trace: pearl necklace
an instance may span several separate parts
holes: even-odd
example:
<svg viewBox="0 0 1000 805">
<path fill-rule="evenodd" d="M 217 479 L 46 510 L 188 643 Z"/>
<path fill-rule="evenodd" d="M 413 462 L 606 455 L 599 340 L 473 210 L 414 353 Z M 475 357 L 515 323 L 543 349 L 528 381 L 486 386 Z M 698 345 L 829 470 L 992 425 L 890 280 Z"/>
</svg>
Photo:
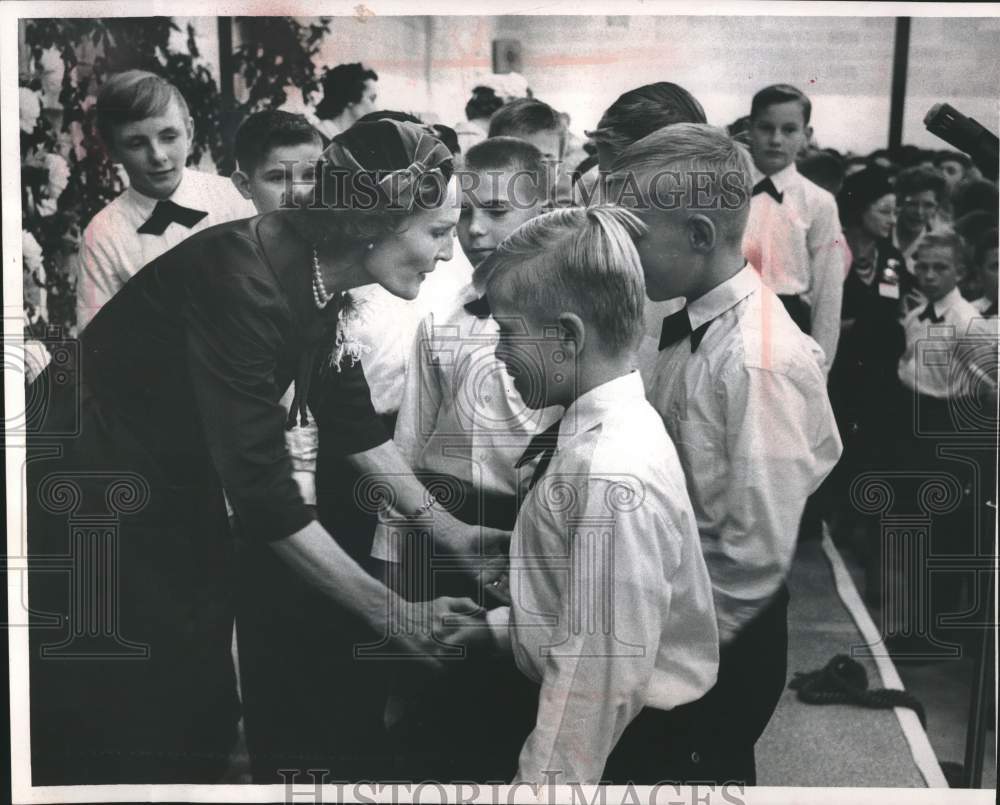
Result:
<svg viewBox="0 0 1000 805">
<path fill-rule="evenodd" d="M 334 296 L 327 291 L 322 275 L 317 249 L 314 246 L 312 254 L 313 269 L 312 290 L 315 303 L 318 309 L 324 309 L 329 303 Z"/>
</svg>

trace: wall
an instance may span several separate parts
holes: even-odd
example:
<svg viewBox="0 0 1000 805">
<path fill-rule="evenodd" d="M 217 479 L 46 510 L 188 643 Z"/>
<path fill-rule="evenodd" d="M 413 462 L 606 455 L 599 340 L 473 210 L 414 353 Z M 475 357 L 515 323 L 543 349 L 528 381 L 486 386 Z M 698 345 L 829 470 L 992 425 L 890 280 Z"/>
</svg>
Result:
<svg viewBox="0 0 1000 805">
<path fill-rule="evenodd" d="M 509 16 L 487 17 L 418 17 L 338 18 L 320 56 L 325 64 L 360 60 L 380 71 L 382 103 L 452 123 L 462 118 L 465 100 L 476 75 L 491 72 L 491 41 L 498 37 L 518 39 L 523 45 L 524 73 L 537 96 L 570 113 L 577 132 L 594 125 L 605 107 L 624 90 L 656 80 L 672 80 L 691 90 L 705 107 L 711 123 L 726 124 L 748 111 L 751 94 L 768 83 L 796 83 L 813 98 L 816 135 L 821 144 L 865 152 L 886 145 L 894 31 L 892 17 L 625 17 Z M 997 89 L 1000 84 L 1000 19 L 915 19 L 913 23 L 904 140 L 934 148 L 940 142 L 923 130 L 922 117 L 933 101 L 946 100 L 994 129 L 998 128 Z"/>
</svg>

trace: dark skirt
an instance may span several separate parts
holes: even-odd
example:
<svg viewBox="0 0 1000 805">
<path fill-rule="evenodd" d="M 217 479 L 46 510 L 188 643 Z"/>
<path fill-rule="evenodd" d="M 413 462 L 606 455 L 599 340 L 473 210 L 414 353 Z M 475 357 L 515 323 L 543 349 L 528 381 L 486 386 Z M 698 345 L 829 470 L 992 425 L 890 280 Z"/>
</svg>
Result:
<svg viewBox="0 0 1000 805">
<path fill-rule="evenodd" d="M 133 422 L 74 378 L 60 384 L 45 372 L 37 381 L 49 396 L 43 419 L 30 439 L 26 476 L 30 603 L 32 772 L 35 785 L 215 782 L 226 769 L 240 714 L 231 651 L 235 583 L 235 558 L 221 492 L 205 453 L 185 444 L 167 455 L 161 449 L 164 437 L 151 421 Z"/>
<path fill-rule="evenodd" d="M 237 615 L 237 638 L 246 736 L 254 783 L 278 783 L 294 777 L 292 770 L 298 770 L 301 779 L 312 780 L 305 771 L 316 768 L 328 772 L 327 781 L 373 780 L 386 775 L 389 760 L 387 736 L 383 723 L 388 671 L 385 658 L 361 658 L 354 651 L 377 642 L 380 636 L 298 578 L 268 546 L 240 541 L 240 590 Z M 317 484 L 319 494 L 318 519 L 350 556 L 375 576 L 370 551 L 377 518 L 356 503 L 353 494 L 358 477 L 343 457 L 334 454 L 321 436 Z"/>
</svg>

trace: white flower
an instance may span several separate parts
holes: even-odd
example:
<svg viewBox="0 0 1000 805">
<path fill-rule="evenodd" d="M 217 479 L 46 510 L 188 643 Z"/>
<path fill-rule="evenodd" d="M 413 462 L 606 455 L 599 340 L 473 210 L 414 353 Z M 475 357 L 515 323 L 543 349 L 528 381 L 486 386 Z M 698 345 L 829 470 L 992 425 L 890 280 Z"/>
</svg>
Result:
<svg viewBox="0 0 1000 805">
<path fill-rule="evenodd" d="M 32 233 L 26 230 L 22 230 L 22 251 L 24 267 L 29 271 L 36 273 L 43 270 L 43 250 Z"/>
<path fill-rule="evenodd" d="M 58 199 L 66 188 L 69 182 L 70 174 L 70 168 L 68 163 L 61 155 L 49 153 L 45 155 L 44 161 L 48 174 L 48 180 L 46 198 L 41 201 L 38 206 L 39 211 L 42 216 L 49 216 L 56 212 Z"/>
<path fill-rule="evenodd" d="M 20 126 L 21 132 L 30 133 L 35 129 L 42 110 L 40 97 L 38 93 L 26 87 L 19 87 Z"/>
<path fill-rule="evenodd" d="M 57 107 L 58 99 L 66 69 L 66 65 L 58 48 L 50 47 L 43 52 L 38 62 L 41 72 L 42 94 L 46 101 L 46 107 Z"/>
<path fill-rule="evenodd" d="M 183 28 L 179 29 L 171 28 L 167 45 L 167 51 L 171 53 L 189 54 L 187 31 Z"/>
</svg>

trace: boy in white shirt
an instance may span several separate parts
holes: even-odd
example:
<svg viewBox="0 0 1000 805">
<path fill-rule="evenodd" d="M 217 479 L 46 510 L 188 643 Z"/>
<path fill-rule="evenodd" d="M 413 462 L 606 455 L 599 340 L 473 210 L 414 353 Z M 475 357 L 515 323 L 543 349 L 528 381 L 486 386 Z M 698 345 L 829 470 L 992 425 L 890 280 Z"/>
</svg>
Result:
<svg viewBox="0 0 1000 805">
<path fill-rule="evenodd" d="M 949 229 L 923 235 L 916 252 L 914 265 L 918 288 L 926 300 L 926 306 L 909 311 L 902 322 L 907 346 L 898 364 L 898 378 L 910 396 L 905 405 L 905 410 L 917 413 L 921 419 L 914 422 L 913 434 L 946 433 L 954 430 L 951 413 L 957 401 L 971 394 L 973 382 L 972 367 L 962 368 L 961 364 L 969 354 L 961 348 L 963 339 L 974 334 L 973 322 L 983 317 L 973 304 L 962 297 L 958 285 L 964 270 L 963 257 L 965 249 L 961 238 Z"/>
<path fill-rule="evenodd" d="M 491 610 L 488 618 L 502 647 L 509 642 L 519 669 L 540 685 L 535 725 L 521 751 L 515 781 L 595 784 L 602 780 L 648 784 L 672 779 L 666 748 L 675 737 L 666 732 L 619 758 L 612 775 L 604 768 L 616 744 L 636 718 L 660 725 L 673 707 L 699 699 L 715 682 L 718 656 L 717 633 L 708 575 L 698 545 L 697 528 L 677 454 L 654 409 L 645 400 L 635 351 L 643 333 L 643 276 L 633 239 L 643 228 L 634 216 L 618 207 L 558 210 L 527 222 L 495 252 L 486 295 L 501 330 L 496 352 L 526 404 L 535 409 L 557 405 L 567 409 L 563 417 L 533 439 L 518 465 L 537 462 L 511 538 L 510 607 Z"/>
<path fill-rule="evenodd" d="M 765 285 L 777 294 L 798 326 L 814 338 L 824 352 L 823 372 L 828 373 L 835 357 L 839 338 L 843 285 L 846 274 L 843 256 L 843 235 L 834 196 L 798 173 L 795 159 L 813 135 L 810 125 L 811 103 L 801 91 L 788 85 L 773 85 L 763 89 L 754 96 L 751 107 L 749 136 L 753 161 L 752 173 L 753 197 L 743 243 L 743 253 L 749 263 L 759 271 Z"/>
<path fill-rule="evenodd" d="M 129 187 L 93 217 L 82 236 L 77 287 L 77 327 L 79 332 L 136 271 L 191 235 L 210 226 L 255 215 L 254 204 L 240 196 L 228 178 L 185 168 L 193 136 L 193 124 L 184 98 L 176 88 L 161 77 L 143 71 L 133 70 L 111 76 L 100 88 L 96 104 L 97 128 L 114 161 L 121 163 L 129 179 Z"/>
<path fill-rule="evenodd" d="M 787 667 L 787 589 L 785 585 L 805 503 L 840 458 L 841 442 L 828 397 L 817 344 L 798 329 L 783 305 L 741 253 L 753 184 L 747 152 L 723 131 L 703 124 L 679 124 L 659 130 L 628 147 L 613 164 L 609 182 L 613 199 L 627 180 L 640 192 L 629 201 L 649 231 L 637 243 L 651 301 L 685 296 L 686 307 L 664 319 L 655 368 L 645 377 L 647 397 L 660 414 L 678 450 L 697 519 L 702 548 L 712 581 L 721 647 L 719 681 L 707 697 L 673 714 L 678 780 L 755 783 L 754 747 L 784 690 Z"/>
<path fill-rule="evenodd" d="M 986 446 L 996 445 L 997 365 L 997 328 L 960 294 L 958 284 L 964 272 L 965 245 L 959 236 L 947 228 L 924 234 L 915 250 L 914 273 L 925 304 L 908 312 L 902 322 L 907 345 L 897 367 L 903 394 L 896 407 L 898 429 L 894 455 L 901 470 L 913 474 L 944 469 L 957 475 L 966 491 L 952 510 L 936 513 L 928 547 L 931 552 L 966 556 L 987 555 L 992 551 L 993 526 L 975 513 L 995 493 L 994 472 L 996 453 L 991 449 L 979 454 L 984 457 L 969 483 L 969 458 L 949 467 L 949 455 L 940 448 L 975 435 Z M 936 573 L 926 580 L 921 567 L 902 571 L 910 589 L 927 590 L 908 603 L 913 609 L 899 607 L 894 620 L 886 623 L 886 644 L 896 662 L 939 654 L 945 656 L 963 634 L 950 631 L 938 622 L 941 615 L 961 612 L 962 573 Z M 901 510 L 917 511 L 924 508 L 914 484 L 895 493 Z"/>
<path fill-rule="evenodd" d="M 540 152 L 530 144 L 511 137 L 495 137 L 473 146 L 465 157 L 466 180 L 458 236 L 463 251 L 476 270 L 472 282 L 461 291 L 452 307 L 428 314 L 420 323 L 412 349 L 393 441 L 414 471 L 456 480 L 465 503 L 459 516 L 467 521 L 511 529 L 518 509 L 518 480 L 514 465 L 535 432 L 545 428 L 562 413 L 558 409 L 535 411 L 526 407 L 494 355 L 497 329 L 484 294 L 488 274 L 479 268 L 496 247 L 522 224 L 541 213 L 545 197 L 545 168 Z M 377 532 L 373 555 L 384 560 L 397 561 L 384 523 Z"/>
<path fill-rule="evenodd" d="M 534 434 L 545 429 L 563 413 L 558 406 L 537 410 L 525 405 L 495 354 L 497 327 L 484 294 L 489 274 L 487 259 L 503 240 L 525 222 L 540 214 L 546 197 L 546 168 L 541 153 L 530 143 L 510 137 L 494 137 L 474 145 L 465 156 L 462 211 L 457 230 L 462 251 L 477 271 L 451 304 L 427 315 L 420 323 L 413 345 L 393 439 L 404 460 L 455 516 L 466 522 L 511 530 L 530 476 L 514 467 Z M 530 725 L 533 689 L 509 664 L 493 657 L 471 666 L 467 661 L 446 679 L 404 680 L 392 702 L 400 723 L 398 755 L 406 759 L 405 775 L 417 779 L 501 779 L 511 776 L 516 753 Z M 411 522 L 382 520 L 376 530 L 371 556 L 384 563 L 387 582 L 410 600 L 426 600 L 449 592 L 483 599 L 483 591 L 472 586 L 461 572 L 448 573 L 436 568 L 428 534 L 417 538 Z M 490 723 L 489 734 L 469 741 L 468 724 Z"/>
</svg>

